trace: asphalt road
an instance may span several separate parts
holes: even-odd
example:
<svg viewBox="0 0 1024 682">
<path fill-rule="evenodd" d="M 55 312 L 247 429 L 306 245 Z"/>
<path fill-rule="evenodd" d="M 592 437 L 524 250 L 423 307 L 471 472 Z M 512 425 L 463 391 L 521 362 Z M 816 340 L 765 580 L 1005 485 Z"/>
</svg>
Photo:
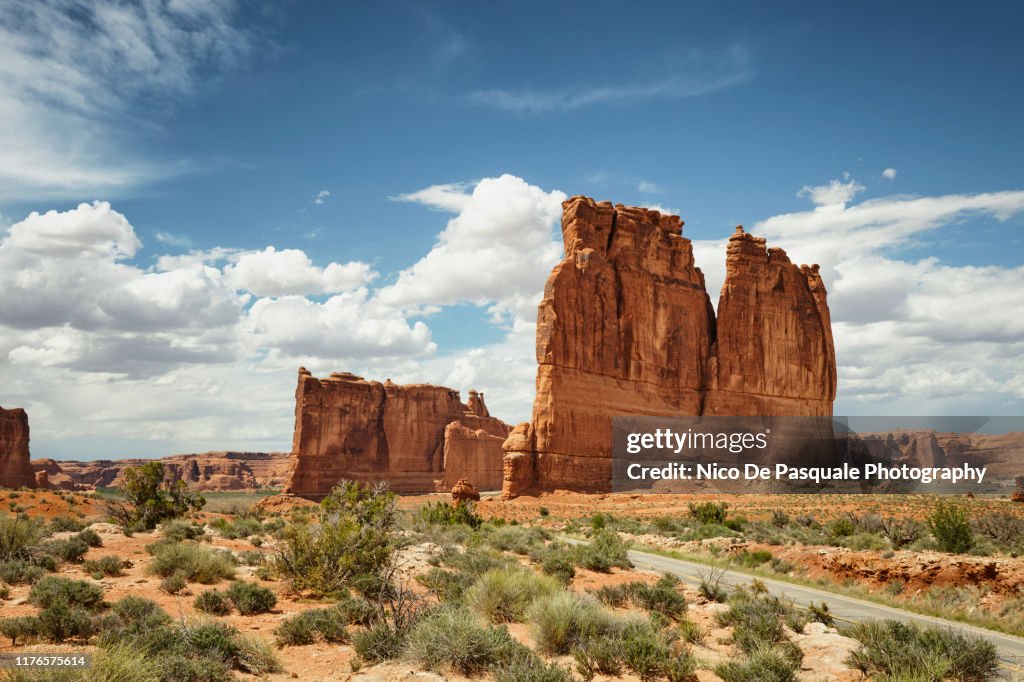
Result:
<svg viewBox="0 0 1024 682">
<path fill-rule="evenodd" d="M 802 606 L 808 606 L 812 601 L 817 603 L 826 602 L 831 613 L 837 621 L 853 622 L 885 619 L 951 628 L 983 637 L 993 643 L 998 649 L 1002 666 L 1008 678 L 1024 677 L 1024 639 L 967 624 L 915 613 L 899 609 L 788 582 L 756 576 L 771 592 L 789 599 Z M 716 568 L 700 563 L 666 557 L 631 549 L 628 556 L 637 568 L 675 575 L 685 582 L 697 586 L 712 570 L 721 575 L 721 583 L 726 586 L 747 585 L 756 577 L 741 572 Z M 573 544 L 582 543 L 578 540 L 569 539 Z"/>
</svg>

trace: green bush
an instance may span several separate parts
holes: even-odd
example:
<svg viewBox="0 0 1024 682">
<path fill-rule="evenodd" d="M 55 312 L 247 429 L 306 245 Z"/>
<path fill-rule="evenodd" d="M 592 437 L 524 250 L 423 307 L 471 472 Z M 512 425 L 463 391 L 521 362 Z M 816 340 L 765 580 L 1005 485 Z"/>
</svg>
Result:
<svg viewBox="0 0 1024 682">
<path fill-rule="evenodd" d="M 38 616 L 40 623 L 42 636 L 53 642 L 60 643 L 70 639 L 77 639 L 86 640 L 93 635 L 96 629 L 92 613 L 87 608 L 68 602 L 56 602 L 40 611 Z"/>
<path fill-rule="evenodd" d="M 0 580 L 10 584 L 31 584 L 37 581 L 47 573 L 46 569 L 24 560 L 18 559 L 0 562 Z"/>
<path fill-rule="evenodd" d="M 147 573 L 166 577 L 176 573 L 181 573 L 187 581 L 208 584 L 215 583 L 222 579 L 232 579 L 235 575 L 235 561 L 230 552 L 216 549 L 190 542 L 160 544 L 155 548 L 153 559 L 147 567 Z"/>
<path fill-rule="evenodd" d="M 164 592 L 171 595 L 177 594 L 186 588 L 187 582 L 184 573 L 177 571 L 163 578 L 160 582 L 159 589 Z"/>
<path fill-rule="evenodd" d="M 28 560 L 32 557 L 33 549 L 43 536 L 44 529 L 41 523 L 37 520 L 21 517 L 5 515 L 0 515 L 0 561 Z"/>
<path fill-rule="evenodd" d="M 76 537 L 72 537 L 64 540 L 53 540 L 46 542 L 41 545 L 41 549 L 48 554 L 63 561 L 72 562 L 79 561 L 89 549 L 88 543 L 81 539 Z"/>
<path fill-rule="evenodd" d="M 594 594 L 603 604 L 615 608 L 623 607 L 630 598 L 625 585 L 620 584 L 618 585 L 611 585 L 603 586 L 595 591 Z"/>
<path fill-rule="evenodd" d="M 796 682 L 800 665 L 799 659 L 794 660 L 791 651 L 778 647 L 760 647 L 741 660 L 729 660 L 715 667 L 714 672 L 726 682 Z"/>
<path fill-rule="evenodd" d="M 231 602 L 226 593 L 218 590 L 213 589 L 202 592 L 194 599 L 193 606 L 198 610 L 216 616 L 224 616 L 231 613 Z"/>
<path fill-rule="evenodd" d="M 470 612 L 461 609 L 442 607 L 417 623 L 410 633 L 408 651 L 410 656 L 426 669 L 435 671 L 450 669 L 467 676 L 483 672 L 511 659 L 514 652 L 521 646 L 512 639 L 505 627 L 485 627 L 478 625 Z"/>
<path fill-rule="evenodd" d="M 653 585 L 640 581 L 629 583 L 624 586 L 624 591 L 633 605 L 639 608 L 660 613 L 670 618 L 676 619 L 685 612 L 686 606 L 685 598 L 678 588 L 679 580 L 673 576 L 665 574 Z"/>
<path fill-rule="evenodd" d="M 50 519 L 48 533 L 69 532 L 73 532 L 77 533 L 85 528 L 85 524 L 74 518 L 67 516 L 61 516 Z"/>
<path fill-rule="evenodd" d="M 277 642 L 280 646 L 313 644 L 319 641 L 330 642 L 348 642 L 349 634 L 346 628 L 348 621 L 345 614 L 339 609 L 335 607 L 308 610 L 290 618 L 285 619 L 274 632 Z"/>
<path fill-rule="evenodd" d="M 576 546 L 573 551 L 574 561 L 578 566 L 597 572 L 609 572 L 613 567 L 626 568 L 631 568 L 632 564 L 628 558 L 628 547 L 615 532 L 606 530 L 595 530 L 588 544 Z"/>
<path fill-rule="evenodd" d="M 533 602 L 539 598 L 547 598 L 561 589 L 559 582 L 550 576 L 539 575 L 521 567 L 495 569 L 483 575 L 465 594 L 465 601 L 467 605 L 492 623 L 513 622 L 520 622 Z"/>
<path fill-rule="evenodd" d="M 964 553 L 970 550 L 974 543 L 972 527 L 966 511 L 963 507 L 950 503 L 940 502 L 929 518 L 928 527 L 942 551 L 953 553 Z"/>
<path fill-rule="evenodd" d="M 570 671 L 554 663 L 547 663 L 541 660 L 535 655 L 525 653 L 520 655 L 514 655 L 511 660 L 497 666 L 492 671 L 496 682 L 576 682 Z"/>
<path fill-rule="evenodd" d="M 689 515 L 702 524 L 709 524 L 724 525 L 727 518 L 728 503 L 718 503 L 709 501 L 701 503 L 689 503 Z"/>
<path fill-rule="evenodd" d="M 845 634 L 861 642 L 862 647 L 852 653 L 847 663 L 867 675 L 897 679 L 962 680 L 966 682 L 980 682 L 997 678 L 999 674 L 999 664 L 997 650 L 991 642 L 979 636 L 965 634 L 952 629 L 926 627 L 889 620 L 859 623 L 851 627 Z"/>
<path fill-rule="evenodd" d="M 743 550 L 732 557 L 734 561 L 744 567 L 749 568 L 755 568 L 771 560 L 773 556 L 771 552 L 766 550 L 759 550 L 752 552 Z"/>
<path fill-rule="evenodd" d="M 180 542 L 186 540 L 198 540 L 205 537 L 205 532 L 203 526 L 192 521 L 181 519 L 173 519 L 164 522 L 160 528 L 160 533 L 162 537 L 173 542 Z"/>
<path fill-rule="evenodd" d="M 465 525 L 475 529 L 480 527 L 483 521 L 475 512 L 475 504 L 471 502 L 465 502 L 458 504 L 449 504 L 441 501 L 434 503 L 428 503 L 419 509 L 416 517 L 422 522 L 434 525 Z"/>
<path fill-rule="evenodd" d="M 258 518 L 248 517 L 243 517 L 230 520 L 222 518 L 216 520 L 212 525 L 222 537 L 230 539 L 245 539 L 254 536 L 258 536 L 265 533 L 264 527 Z"/>
<path fill-rule="evenodd" d="M 541 651 L 551 655 L 562 655 L 570 653 L 573 648 L 585 640 L 617 631 L 620 625 L 619 621 L 595 599 L 588 595 L 579 595 L 566 591 L 562 591 L 547 599 L 536 601 L 530 610 L 529 615 L 534 640 Z"/>
<path fill-rule="evenodd" d="M 173 482 L 166 480 L 164 464 L 158 461 L 152 461 L 137 467 L 127 467 L 123 475 L 124 481 L 120 489 L 124 499 L 108 501 L 107 510 L 111 518 L 124 527 L 140 527 L 146 530 L 154 529 L 163 521 L 180 517 L 191 511 L 196 511 L 204 507 L 205 501 L 202 496 L 189 490 L 184 482 L 179 480 Z"/>
<path fill-rule="evenodd" d="M 567 552 L 555 550 L 547 550 L 541 554 L 541 568 L 544 573 L 555 578 L 564 585 L 570 585 L 575 576 L 575 568 L 573 557 Z"/>
<path fill-rule="evenodd" d="M 353 597 L 345 594 L 334 606 L 341 612 L 348 623 L 354 625 L 367 625 L 373 622 L 379 614 L 379 610 L 375 605 L 364 599 Z"/>
<path fill-rule="evenodd" d="M 467 573 L 447 570 L 439 567 L 431 567 L 427 572 L 417 575 L 415 579 L 437 596 L 440 601 L 460 601 L 466 590 L 475 583 L 474 576 Z"/>
<path fill-rule="evenodd" d="M 166 626 L 172 622 L 170 617 L 153 600 L 132 596 L 127 596 L 112 604 L 110 612 L 98 621 L 97 626 L 100 632 L 99 644 L 103 647 L 126 641 L 132 641 L 150 632 Z"/>
<path fill-rule="evenodd" d="M 40 635 L 42 631 L 42 625 L 38 617 L 34 616 L 19 616 L 0 619 L 0 633 L 5 637 L 10 639 L 12 647 L 16 646 L 19 639 L 24 643 L 28 640 Z"/>
<path fill-rule="evenodd" d="M 83 568 L 87 573 L 94 574 L 99 574 L 109 576 L 119 576 L 123 575 L 123 569 L 131 565 L 130 561 L 124 560 L 117 556 L 109 555 L 97 560 L 91 560 L 83 562 Z"/>
<path fill-rule="evenodd" d="M 73 537 L 85 542 L 88 546 L 93 548 L 100 547 L 103 545 L 101 536 L 94 530 L 90 528 L 86 528 L 74 536 Z"/>
<path fill-rule="evenodd" d="M 102 603 L 103 591 L 99 586 L 83 581 L 72 580 L 55 576 L 46 576 L 37 581 L 31 588 L 28 599 L 30 603 L 45 609 L 58 604 L 67 604 L 92 609 L 98 608 Z"/>
<path fill-rule="evenodd" d="M 799 633 L 806 622 L 800 619 L 806 618 L 793 605 L 774 596 L 738 589 L 729 600 L 729 608 L 715 615 L 720 625 L 733 627 L 733 639 L 738 648 L 749 654 L 761 649 L 786 642 L 784 624 L 788 624 Z"/>
<path fill-rule="evenodd" d="M 857 524 L 850 518 L 845 516 L 834 519 L 827 524 L 826 528 L 829 535 L 833 539 L 848 537 L 857 532 Z"/>
<path fill-rule="evenodd" d="M 273 568 L 288 580 L 294 590 L 311 592 L 316 595 L 344 594 L 352 587 L 364 594 L 377 594 L 389 588 L 386 584 L 396 552 L 394 533 L 396 527 L 395 496 L 381 487 L 370 487 L 344 480 L 321 503 L 317 524 L 294 523 L 283 530 L 283 539 L 273 561 Z"/>
<path fill-rule="evenodd" d="M 378 621 L 366 628 L 357 632 L 353 636 L 353 645 L 356 652 L 362 659 L 371 662 L 378 662 L 396 659 L 403 655 L 407 648 L 409 632 L 405 629 L 384 621 Z"/>
<path fill-rule="evenodd" d="M 241 615 L 251 615 L 269 612 L 277 604 L 277 598 L 273 591 L 265 587 L 251 583 L 238 581 L 231 584 L 227 592 L 228 596 Z"/>
</svg>

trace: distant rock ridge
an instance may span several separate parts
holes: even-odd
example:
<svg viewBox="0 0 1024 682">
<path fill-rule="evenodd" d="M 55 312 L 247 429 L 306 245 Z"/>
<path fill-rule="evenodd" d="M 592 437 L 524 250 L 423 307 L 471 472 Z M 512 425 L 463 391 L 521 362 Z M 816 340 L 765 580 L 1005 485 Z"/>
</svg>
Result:
<svg viewBox="0 0 1024 682">
<path fill-rule="evenodd" d="M 680 217 L 576 196 L 564 201 L 562 225 L 564 257 L 550 273 L 538 311 L 536 396 L 531 421 L 517 426 L 505 444 L 503 493 L 509 498 L 528 490 L 606 491 L 610 484 L 612 415 L 767 415 L 830 416 L 836 389 L 836 363 L 825 289 L 816 266 L 796 266 L 780 248 L 766 248 L 765 239 L 746 234 L 740 226 L 729 239 L 726 254 L 727 271 L 716 316 L 700 269 L 695 265 L 691 241 L 683 237 Z"/>
<path fill-rule="evenodd" d="M 183 480 L 192 489 L 203 491 L 237 491 L 279 488 L 283 486 L 289 463 L 289 453 L 271 453 L 216 451 L 203 453 L 174 455 L 158 459 L 164 464 L 166 477 L 171 480 Z M 125 468 L 132 466 L 138 466 L 154 460 L 141 458 L 83 461 L 58 461 L 51 459 L 40 459 L 31 461 L 41 487 L 73 490 L 92 489 L 99 487 L 117 487 L 121 485 Z"/>
<path fill-rule="evenodd" d="M 291 464 L 284 492 L 311 498 L 323 497 L 342 479 L 370 482 L 387 481 L 391 489 L 400 492 L 424 492 L 447 491 L 461 479 L 466 479 L 480 490 L 499 489 L 502 482 L 502 446 L 511 428 L 488 412 L 482 392 L 470 391 L 468 404 L 462 403 L 457 390 L 428 384 L 399 385 L 388 380 L 383 383 L 340 371 L 320 380 L 304 368 L 299 369 L 296 393 L 295 424 Z"/>
<path fill-rule="evenodd" d="M 7 409 L 0 407 L 0 486 L 10 488 L 28 487 L 32 488 L 36 487 L 36 477 L 30 461 L 29 444 L 29 425 L 28 416 L 24 409 L 19 408 Z"/>
</svg>

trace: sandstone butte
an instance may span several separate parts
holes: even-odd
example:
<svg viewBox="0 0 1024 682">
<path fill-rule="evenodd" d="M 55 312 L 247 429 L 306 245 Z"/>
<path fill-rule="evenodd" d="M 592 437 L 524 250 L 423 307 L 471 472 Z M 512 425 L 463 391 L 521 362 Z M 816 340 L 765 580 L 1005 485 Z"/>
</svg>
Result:
<svg viewBox="0 0 1024 682">
<path fill-rule="evenodd" d="M 323 497 L 342 479 L 370 482 L 386 481 L 395 492 L 423 492 L 446 491 L 463 478 L 480 490 L 499 489 L 502 483 L 502 446 L 511 428 L 488 413 L 482 394 L 470 390 L 468 405 L 461 402 L 458 390 L 427 384 L 398 385 L 388 380 L 382 383 L 346 373 L 334 373 L 320 380 L 304 368 L 299 368 L 291 465 L 283 492 L 310 498 Z"/>
<path fill-rule="evenodd" d="M 538 366 L 532 421 L 518 425 L 505 443 L 503 496 L 510 497 L 532 490 L 606 491 L 610 484 L 612 416 L 760 415 L 831 416 L 836 387 L 836 368 L 826 291 L 816 266 L 795 266 L 781 248 L 766 248 L 765 239 L 752 236 L 739 227 L 729 239 L 726 254 L 727 273 L 716 314 L 678 216 L 574 196 L 563 203 L 562 225 L 564 256 L 549 275 L 538 311 L 536 351 Z"/>
<path fill-rule="evenodd" d="M 231 491 L 279 488 L 283 485 L 289 466 L 290 454 L 282 452 L 263 453 L 252 452 L 213 451 L 204 453 L 173 455 L 158 459 L 164 464 L 167 480 L 183 480 L 190 488 L 201 491 Z M 72 490 L 86 490 L 98 487 L 119 487 L 123 481 L 123 473 L 127 467 L 141 465 L 153 460 L 137 458 L 133 459 L 83 461 L 58 461 L 51 459 L 39 459 L 31 461 L 39 487 Z"/>
<path fill-rule="evenodd" d="M 27 413 L 21 408 L 7 409 L 0 408 L 0 486 L 9 488 L 28 487 L 36 487 L 36 477 L 30 462 L 29 445 L 29 425 Z"/>
</svg>

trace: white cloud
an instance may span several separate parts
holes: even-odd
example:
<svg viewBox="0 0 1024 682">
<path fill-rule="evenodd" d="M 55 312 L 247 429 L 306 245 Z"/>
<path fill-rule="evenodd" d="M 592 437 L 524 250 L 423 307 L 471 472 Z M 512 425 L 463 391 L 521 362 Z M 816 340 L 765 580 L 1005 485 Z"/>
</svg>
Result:
<svg viewBox="0 0 1024 682">
<path fill-rule="evenodd" d="M 395 283 L 378 291 L 377 299 L 392 306 L 447 305 L 462 302 L 481 304 L 494 303 L 492 311 L 500 317 L 533 322 L 544 281 L 561 254 L 561 242 L 554 240 L 554 228 L 561 215 L 561 203 L 567 196 L 559 191 L 546 192 L 511 174 L 479 181 L 470 194 L 462 194 L 458 201 L 451 200 L 451 192 L 446 192 L 442 201 L 451 208 L 459 207 L 459 214 L 450 220 L 431 251 L 416 263 L 401 272 Z M 440 207 L 436 192 L 415 199 L 433 207 Z"/>
<path fill-rule="evenodd" d="M 645 180 L 640 180 L 637 184 L 637 190 L 642 193 L 655 194 L 661 193 L 664 191 L 661 186 L 653 182 Z"/>
<path fill-rule="evenodd" d="M 313 199 L 314 204 L 319 205 L 324 204 L 327 199 L 331 196 L 331 192 L 325 189 L 321 189 Z"/>
<path fill-rule="evenodd" d="M 812 186 L 804 186 L 796 195 L 800 197 L 808 197 L 815 205 L 822 206 L 842 205 L 848 203 L 859 193 L 864 191 L 865 187 L 845 175 L 843 180 L 832 180 L 828 185 Z"/>
<path fill-rule="evenodd" d="M 434 185 L 418 191 L 398 195 L 390 198 L 395 201 L 419 203 L 436 210 L 448 212 L 460 212 L 469 204 L 471 197 L 469 190 L 474 183 L 449 183 L 445 184 Z"/>
<path fill-rule="evenodd" d="M 234 64 L 251 48 L 248 33 L 232 24 L 236 8 L 231 0 L 206 3 L 176 1 L 129 3 L 101 0 L 89 3 L 27 0 L 8 0 L 0 17 L 0 188 L 0 197 L 24 199 L 30 196 L 80 195 L 84 192 L 109 191 L 191 170 L 191 164 L 184 160 L 156 160 L 135 150 L 147 127 L 140 126 L 138 112 L 128 112 L 133 105 L 149 106 L 191 94 L 202 79 Z"/>
<path fill-rule="evenodd" d="M 155 233 L 155 238 L 161 243 L 176 247 L 185 248 L 192 246 L 192 240 L 186 236 L 163 231 Z"/>
<path fill-rule="evenodd" d="M 131 258 L 142 245 L 124 215 L 112 210 L 110 203 L 97 201 L 92 204 L 81 204 L 75 209 L 65 212 L 49 211 L 44 214 L 33 212 L 23 220 L 10 227 L 6 247 L 42 256 L 62 257 L 75 256 L 85 253 L 94 256 L 112 255 L 114 259 Z"/>
<path fill-rule="evenodd" d="M 886 179 L 890 179 L 890 180 L 895 178 L 897 174 L 897 170 L 894 168 L 889 167 L 889 168 L 884 169 L 882 173 L 882 177 Z"/>
<path fill-rule="evenodd" d="M 551 89 L 488 89 L 471 92 L 467 97 L 470 102 L 502 111 L 533 114 L 570 111 L 591 106 L 628 106 L 655 100 L 669 101 L 706 95 L 744 83 L 753 78 L 753 72 L 747 52 L 743 47 L 735 45 L 720 53 L 710 54 L 695 50 L 677 59 L 670 59 L 667 68 L 672 74 L 659 79 L 638 82 L 591 86 L 568 85 Z"/>
<path fill-rule="evenodd" d="M 377 276 L 368 264 L 360 262 L 351 262 L 343 264 L 333 263 L 322 269 L 314 265 L 311 260 L 303 251 L 294 249 L 276 250 L 272 245 L 261 251 L 244 253 L 235 257 L 236 262 L 224 269 L 228 280 L 235 288 L 248 291 L 258 296 L 271 296 L 302 295 L 343 292 L 351 290 L 371 281 Z"/>
</svg>

